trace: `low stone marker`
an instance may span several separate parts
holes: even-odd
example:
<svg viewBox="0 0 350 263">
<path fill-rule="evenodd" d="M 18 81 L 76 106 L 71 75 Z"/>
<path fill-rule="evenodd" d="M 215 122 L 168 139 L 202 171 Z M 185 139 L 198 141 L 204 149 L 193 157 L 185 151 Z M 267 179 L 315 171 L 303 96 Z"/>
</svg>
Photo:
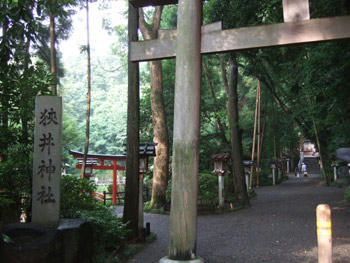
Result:
<svg viewBox="0 0 350 263">
<path fill-rule="evenodd" d="M 62 112 L 62 101 L 61 97 L 51 96 L 37 96 L 35 102 L 35 118 L 34 141 L 33 175 L 32 198 L 32 222 L 43 227 L 57 227 L 59 223 L 60 180 L 61 174 L 61 134 Z"/>
</svg>

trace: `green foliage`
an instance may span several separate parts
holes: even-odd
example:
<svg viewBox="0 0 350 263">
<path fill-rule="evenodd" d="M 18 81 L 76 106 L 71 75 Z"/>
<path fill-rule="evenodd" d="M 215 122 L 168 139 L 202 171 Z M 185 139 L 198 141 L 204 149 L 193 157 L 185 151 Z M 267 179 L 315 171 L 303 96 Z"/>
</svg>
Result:
<svg viewBox="0 0 350 263">
<path fill-rule="evenodd" d="M 93 210 L 85 210 L 78 212 L 79 217 L 85 219 L 92 227 L 92 239 L 94 240 L 95 244 L 99 246 L 100 251 L 96 251 L 99 254 L 104 251 L 110 251 L 114 249 L 118 248 L 122 241 L 127 237 L 128 231 L 125 224 L 122 223 L 122 219 L 117 217 L 110 209 L 97 203 Z"/>
<path fill-rule="evenodd" d="M 92 210 L 96 207 L 96 202 L 93 197 L 93 193 L 95 190 L 95 186 L 92 181 L 82 180 L 74 176 L 68 175 L 62 175 L 61 180 L 61 194 L 60 211 L 61 217 L 66 218 L 74 218 L 79 217 L 79 212 L 85 210 Z"/>
<path fill-rule="evenodd" d="M 91 181 L 83 180 L 70 175 L 63 175 L 61 179 L 61 199 L 60 216 L 64 218 L 82 218 L 86 220 L 91 228 L 92 234 L 91 238 L 94 243 L 94 262 L 104 262 L 105 259 L 108 253 L 117 248 L 121 245 L 122 241 L 126 238 L 128 231 L 125 224 L 123 224 L 121 218 L 119 218 L 107 207 L 96 201 L 93 197 L 93 193 L 95 190 L 95 186 Z"/>
<path fill-rule="evenodd" d="M 349 186 L 346 188 L 345 195 L 344 197 L 347 202 L 350 202 L 350 186 Z"/>
<path fill-rule="evenodd" d="M 209 207 L 213 207 L 217 206 L 218 202 L 218 182 L 217 175 L 206 173 L 199 173 L 198 184 L 198 204 L 202 206 Z M 166 192 L 166 197 L 168 203 L 169 201 L 170 204 L 171 198 L 171 191 L 172 185 L 169 181 L 168 186 Z"/>
<path fill-rule="evenodd" d="M 109 71 L 109 68 L 114 67 L 115 63 L 112 58 L 101 58 L 99 63 L 103 63 L 104 65 L 108 65 L 108 70 L 93 60 L 92 63 L 92 95 L 90 125 L 90 139 L 89 152 L 105 154 L 122 154 L 124 150 L 124 145 L 126 134 L 126 121 L 127 89 L 124 83 L 125 71 Z M 86 79 L 85 61 L 82 57 L 78 57 L 69 61 L 65 62 L 66 66 L 74 69 L 66 74 L 62 81 L 62 92 L 64 107 L 64 116 L 63 123 L 67 125 L 67 138 L 64 142 L 64 154 L 68 155 L 68 150 L 73 148 L 82 151 L 84 143 L 86 107 L 81 105 L 86 105 L 86 97 L 80 95 L 86 93 Z M 70 166 L 75 164 L 70 159 Z M 74 141 L 68 140 L 74 137 Z"/>
<path fill-rule="evenodd" d="M 8 244 L 11 243 L 13 243 L 13 241 L 8 235 L 1 233 L 1 237 L 3 241 L 4 242 Z"/>
<path fill-rule="evenodd" d="M 199 176 L 199 186 L 198 197 L 199 203 L 208 204 L 217 204 L 218 200 L 218 180 L 217 175 L 213 174 L 205 173 L 200 173 Z"/>
</svg>

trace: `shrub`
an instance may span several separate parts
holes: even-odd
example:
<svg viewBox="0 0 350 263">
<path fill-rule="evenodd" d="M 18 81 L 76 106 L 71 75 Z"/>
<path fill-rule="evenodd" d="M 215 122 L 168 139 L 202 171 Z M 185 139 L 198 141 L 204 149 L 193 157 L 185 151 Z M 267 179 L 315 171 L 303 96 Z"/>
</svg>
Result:
<svg viewBox="0 0 350 263">
<path fill-rule="evenodd" d="M 346 189 L 345 194 L 345 200 L 348 202 L 350 202 L 350 187 L 349 185 Z"/>
<path fill-rule="evenodd" d="M 86 180 L 82 180 L 74 176 L 68 175 L 62 175 L 61 180 L 61 192 L 60 213 L 62 218 L 74 218 L 78 217 L 77 211 L 88 210 L 92 210 L 96 207 L 96 202 L 93 197 L 93 193 L 96 189 L 95 185 L 90 181 Z"/>
<path fill-rule="evenodd" d="M 216 206 L 218 203 L 218 176 L 213 174 L 201 173 L 199 175 L 199 183 L 198 198 L 199 204 L 201 204 L 205 206 Z"/>
<path fill-rule="evenodd" d="M 216 206 L 218 203 L 218 182 L 217 175 L 206 173 L 201 173 L 199 174 L 198 183 L 199 186 L 198 191 L 198 203 L 207 206 Z M 166 196 L 167 202 L 169 202 L 170 204 L 171 198 L 171 182 L 169 182 L 166 192 Z"/>
<path fill-rule="evenodd" d="M 89 223 L 92 228 L 92 238 L 94 241 L 96 249 L 97 249 L 96 254 L 104 254 L 105 251 L 110 251 L 119 247 L 121 243 L 126 237 L 129 232 L 130 231 L 126 228 L 126 224 L 122 224 L 122 219 L 117 217 L 110 209 L 102 205 L 103 204 L 96 203 L 94 210 L 85 210 L 77 212 L 79 216 L 84 219 Z"/>
<path fill-rule="evenodd" d="M 93 192 L 95 191 L 96 187 L 93 182 L 86 180 L 82 180 L 76 177 L 69 175 L 63 175 L 61 181 L 61 209 L 60 211 L 61 217 L 70 218 L 83 218 L 89 223 L 92 233 L 92 239 L 94 243 L 94 258 L 93 262 L 104 262 L 107 252 L 108 252 L 119 247 L 121 243 L 126 237 L 129 231 L 119 218 L 108 208 L 97 201 L 93 197 Z"/>
</svg>

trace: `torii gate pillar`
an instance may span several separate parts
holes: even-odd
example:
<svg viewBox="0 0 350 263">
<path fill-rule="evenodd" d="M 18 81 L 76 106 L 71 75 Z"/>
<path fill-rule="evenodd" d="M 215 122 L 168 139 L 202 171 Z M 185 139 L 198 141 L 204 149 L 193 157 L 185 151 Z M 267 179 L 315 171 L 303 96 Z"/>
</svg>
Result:
<svg viewBox="0 0 350 263">
<path fill-rule="evenodd" d="M 190 1 L 186 0 L 179 0 L 177 26 L 178 33 L 176 47 L 176 71 L 175 94 L 174 126 L 173 149 L 172 178 L 171 212 L 170 213 L 170 235 L 169 256 L 161 259 L 159 263 L 174 262 L 185 262 L 198 263 L 203 261 L 196 256 L 197 220 L 197 203 L 198 181 L 199 151 L 200 119 L 200 100 L 201 78 L 201 33 L 202 11 L 202 0 L 196 0 Z"/>
</svg>

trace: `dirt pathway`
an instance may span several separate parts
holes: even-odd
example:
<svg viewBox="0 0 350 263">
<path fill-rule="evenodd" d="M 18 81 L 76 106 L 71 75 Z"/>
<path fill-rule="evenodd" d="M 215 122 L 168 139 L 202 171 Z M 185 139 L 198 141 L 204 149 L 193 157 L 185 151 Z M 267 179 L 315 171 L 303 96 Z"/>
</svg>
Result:
<svg viewBox="0 0 350 263">
<path fill-rule="evenodd" d="M 298 179 L 291 175 L 289 180 L 275 187 L 264 187 L 256 190 L 257 196 L 251 203 L 251 208 L 232 213 L 218 215 L 198 216 L 198 234 L 197 247 L 198 255 L 204 259 L 206 263 L 251 262 L 317 262 L 317 245 L 315 221 L 315 208 L 319 203 L 328 203 L 332 209 L 333 231 L 333 262 L 345 263 L 350 262 L 350 206 L 344 202 L 344 189 L 332 187 L 326 187 L 320 184 L 320 180 L 317 176 Z M 169 233 L 169 216 L 163 215 L 145 214 L 145 222 L 151 222 L 151 231 L 157 233 L 157 240 L 148 246 L 134 257 L 127 262 L 132 263 L 154 263 L 167 254 Z"/>
</svg>

